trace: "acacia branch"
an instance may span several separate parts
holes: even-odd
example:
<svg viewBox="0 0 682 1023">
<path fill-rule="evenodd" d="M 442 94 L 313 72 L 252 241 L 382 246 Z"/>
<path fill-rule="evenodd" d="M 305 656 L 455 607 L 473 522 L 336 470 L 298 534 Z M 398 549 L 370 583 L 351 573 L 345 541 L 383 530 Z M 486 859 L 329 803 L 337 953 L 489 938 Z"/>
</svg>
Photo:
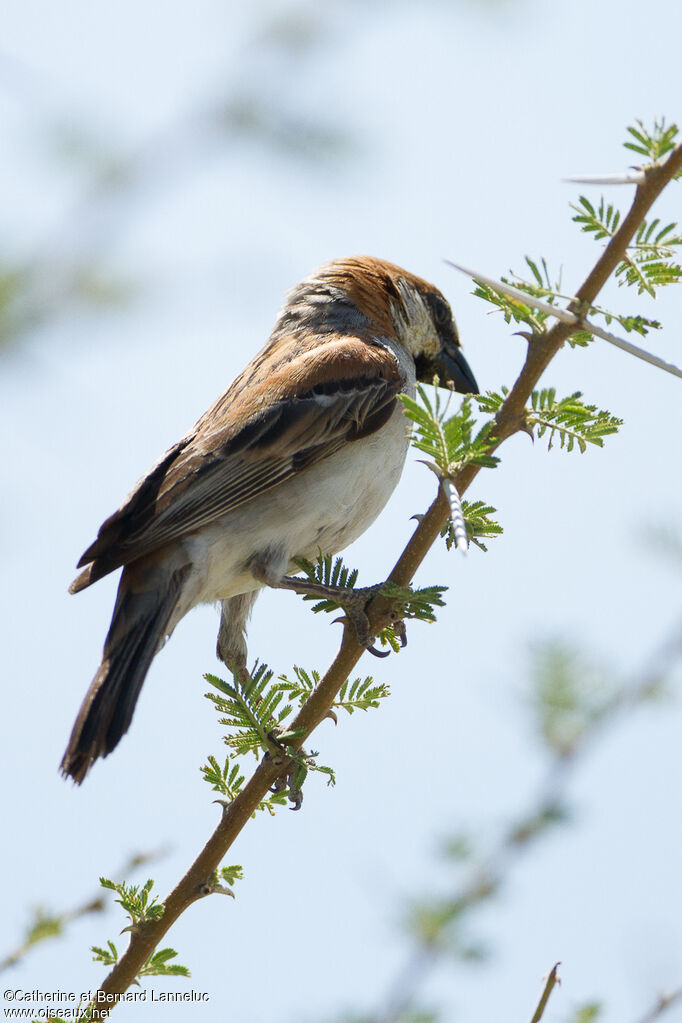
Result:
<svg viewBox="0 0 682 1023">
<path fill-rule="evenodd" d="M 547 977 L 545 985 L 538 1004 L 532 1018 L 531 1023 L 538 1023 L 542 1018 L 552 991 L 556 984 L 561 982 L 557 972 L 560 963 L 556 963 Z"/>
<path fill-rule="evenodd" d="M 671 152 L 665 163 L 647 170 L 644 182 L 637 187 L 631 208 L 569 305 L 570 310 L 580 316 L 586 314 L 609 278 L 626 255 L 628 247 L 638 227 L 661 192 L 682 168 L 682 143 Z M 531 334 L 525 363 L 518 378 L 496 416 L 495 444 L 490 448 L 491 453 L 513 434 L 525 429 L 525 407 L 542 374 L 568 337 L 580 329 L 580 323 L 572 324 L 557 321 L 545 334 Z M 400 585 L 408 584 L 447 521 L 449 513 L 448 503 L 440 491 L 394 567 L 389 580 Z M 460 495 L 464 494 L 480 470 L 478 466 L 468 465 L 452 478 Z"/>
<path fill-rule="evenodd" d="M 193 863 L 164 902 L 164 914 L 160 919 L 139 925 L 132 931 L 129 947 L 99 988 L 103 995 L 125 992 L 175 921 L 191 905 L 214 890 L 216 870 L 241 831 L 287 766 L 287 761 L 276 761 L 266 756 L 239 794 L 225 809 L 219 824 Z M 637 228 L 653 203 L 665 187 L 682 168 L 682 145 L 678 145 L 664 163 L 647 170 L 643 183 L 638 186 L 630 211 L 579 289 L 570 308 L 580 316 L 584 315 L 622 259 Z M 520 374 L 496 416 L 495 440 L 490 450 L 494 451 L 513 434 L 526 429 L 525 416 L 526 404 L 544 371 L 567 339 L 580 326 L 557 322 L 546 332 L 529 336 L 527 356 Z M 347 625 L 340 648 L 332 664 L 291 724 L 291 729 L 301 735 L 297 742 L 302 745 L 328 714 L 340 689 L 365 651 Z M 449 518 L 449 505 L 439 486 L 438 494 L 419 524 L 388 577 L 388 581 L 404 586 L 409 584 Z M 388 622 L 389 601 L 379 595 L 368 608 L 371 629 L 375 632 Z M 467 465 L 452 478 L 459 494 L 465 493 L 479 472 L 479 466 Z M 96 1001 L 92 1006 L 92 1018 L 98 1019 Z"/>
<path fill-rule="evenodd" d="M 669 1008 L 682 1003 L 682 987 L 676 990 L 659 996 L 656 1003 L 639 1021 L 639 1023 L 655 1023 Z"/>
</svg>

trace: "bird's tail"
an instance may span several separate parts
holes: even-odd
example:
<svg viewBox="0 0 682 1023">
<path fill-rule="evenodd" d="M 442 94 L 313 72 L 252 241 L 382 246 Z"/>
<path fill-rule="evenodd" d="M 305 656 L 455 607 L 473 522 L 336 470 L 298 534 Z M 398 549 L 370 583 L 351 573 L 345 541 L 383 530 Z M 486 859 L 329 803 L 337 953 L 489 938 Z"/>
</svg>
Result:
<svg viewBox="0 0 682 1023">
<path fill-rule="evenodd" d="M 60 767 L 62 773 L 80 785 L 95 760 L 111 753 L 129 727 L 141 688 L 153 658 L 163 642 L 189 567 L 184 566 L 171 571 L 156 564 L 136 562 L 125 568 L 120 583 L 112 621 L 104 646 L 102 661 L 82 704 Z"/>
</svg>

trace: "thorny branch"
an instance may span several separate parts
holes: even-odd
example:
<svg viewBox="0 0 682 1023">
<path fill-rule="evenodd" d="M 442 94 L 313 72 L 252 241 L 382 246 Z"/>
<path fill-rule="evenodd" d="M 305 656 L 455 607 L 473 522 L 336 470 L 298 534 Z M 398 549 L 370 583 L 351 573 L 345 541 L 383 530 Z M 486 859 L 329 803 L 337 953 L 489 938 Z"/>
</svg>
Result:
<svg viewBox="0 0 682 1023">
<path fill-rule="evenodd" d="M 144 925 L 132 933 L 128 949 L 103 982 L 100 990 L 105 994 L 124 992 L 133 982 L 145 962 L 181 914 L 192 904 L 212 891 L 214 873 L 243 828 L 288 764 L 266 759 L 261 763 L 240 793 L 226 809 L 218 826 L 187 872 L 166 899 L 164 915 L 158 920 Z M 600 291 L 625 255 L 628 245 L 645 215 L 666 186 L 682 168 L 682 144 L 670 153 L 666 161 L 647 170 L 644 182 L 638 186 L 630 211 L 579 289 L 570 307 L 579 317 L 595 302 Z M 528 400 L 544 371 L 567 339 L 579 327 L 558 322 L 545 333 L 529 337 L 527 356 L 521 372 L 497 416 L 495 451 L 506 439 L 524 428 L 524 411 Z M 292 723 L 291 729 L 300 733 L 301 745 L 327 715 L 338 692 L 364 652 L 347 626 L 340 649 L 328 671 Z M 448 519 L 450 509 L 440 487 L 437 496 L 418 526 L 389 576 L 389 581 L 401 585 L 408 585 Z M 375 632 L 387 623 L 388 606 L 385 598 L 377 596 L 368 609 L 371 627 Z M 479 472 L 479 466 L 467 465 L 452 479 L 459 493 L 464 494 Z"/>
<path fill-rule="evenodd" d="M 662 994 L 658 999 L 655 1005 L 647 1012 L 645 1016 L 641 1017 L 638 1023 L 655 1023 L 667 1010 L 675 1005 L 682 1003 L 682 987 L 676 990 L 666 994 Z"/>
<path fill-rule="evenodd" d="M 553 989 L 557 983 L 561 983 L 558 973 L 558 968 L 561 963 L 557 963 L 548 974 L 545 985 L 538 1004 L 532 1018 L 531 1023 L 540 1023 L 541 1020 Z"/>
</svg>

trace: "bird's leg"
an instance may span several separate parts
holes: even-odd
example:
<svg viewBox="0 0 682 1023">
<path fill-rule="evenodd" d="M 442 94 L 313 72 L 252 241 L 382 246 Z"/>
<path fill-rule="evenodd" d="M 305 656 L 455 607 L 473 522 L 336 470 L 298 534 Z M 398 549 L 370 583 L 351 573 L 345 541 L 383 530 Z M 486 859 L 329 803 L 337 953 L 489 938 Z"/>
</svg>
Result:
<svg viewBox="0 0 682 1023">
<path fill-rule="evenodd" d="M 241 594 L 226 599 L 221 602 L 221 616 L 216 648 L 217 657 L 244 683 L 249 676 L 246 667 L 247 659 L 246 626 L 259 590 L 255 590 L 245 594 Z"/>
<path fill-rule="evenodd" d="M 283 576 L 277 584 L 278 588 L 290 589 L 297 593 L 334 601 L 338 605 L 353 628 L 358 642 L 375 656 L 382 657 L 388 656 L 390 651 L 381 651 L 374 646 L 368 617 L 365 609 L 370 602 L 382 589 L 382 584 L 355 589 L 346 587 L 332 586 L 290 576 Z"/>
<path fill-rule="evenodd" d="M 289 561 L 282 558 L 279 551 L 268 551 L 255 557 L 250 561 L 249 566 L 255 578 L 273 588 L 288 589 L 301 595 L 330 600 L 337 604 L 352 627 L 359 644 L 377 657 L 387 657 L 391 650 L 382 651 L 374 647 L 372 634 L 366 608 L 370 601 L 380 593 L 384 584 L 358 588 L 327 585 L 298 577 L 285 575 L 281 570 L 283 562 Z M 395 627 L 404 647 L 406 643 L 405 630 L 397 611 L 392 611 L 391 616 L 391 624 Z"/>
<path fill-rule="evenodd" d="M 374 637 L 371 632 L 366 607 L 373 598 L 379 594 L 383 584 L 360 588 L 354 588 L 326 585 L 302 578 L 284 575 L 275 578 L 258 575 L 258 566 L 252 564 L 252 570 L 256 576 L 273 588 L 290 590 L 304 596 L 318 597 L 322 600 L 331 600 L 339 606 L 353 630 L 358 643 L 375 656 L 386 657 L 391 652 L 377 649 L 373 643 Z M 404 628 L 398 631 L 404 646 Z M 394 618 L 397 624 L 399 616 L 395 613 Z"/>
</svg>

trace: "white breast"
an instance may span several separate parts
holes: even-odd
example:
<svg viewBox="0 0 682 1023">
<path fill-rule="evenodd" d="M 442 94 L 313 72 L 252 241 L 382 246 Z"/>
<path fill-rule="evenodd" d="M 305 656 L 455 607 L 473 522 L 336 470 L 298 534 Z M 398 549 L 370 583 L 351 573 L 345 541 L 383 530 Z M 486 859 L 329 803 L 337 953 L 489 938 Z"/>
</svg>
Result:
<svg viewBox="0 0 682 1023">
<path fill-rule="evenodd" d="M 314 560 L 320 550 L 324 553 L 336 553 L 357 539 L 378 516 L 398 483 L 408 448 L 408 423 L 399 404 L 388 422 L 374 434 L 350 443 L 333 455 L 229 514 L 184 542 L 195 567 L 192 584 L 185 590 L 189 607 L 199 603 L 212 602 L 257 589 L 260 585 L 249 571 L 248 561 L 264 549 L 277 549 L 282 551 L 282 570 L 290 573 L 297 571 L 290 559 L 299 555 Z M 406 390 L 414 393 L 414 364 L 402 349 L 390 343 L 408 380 Z"/>
</svg>

